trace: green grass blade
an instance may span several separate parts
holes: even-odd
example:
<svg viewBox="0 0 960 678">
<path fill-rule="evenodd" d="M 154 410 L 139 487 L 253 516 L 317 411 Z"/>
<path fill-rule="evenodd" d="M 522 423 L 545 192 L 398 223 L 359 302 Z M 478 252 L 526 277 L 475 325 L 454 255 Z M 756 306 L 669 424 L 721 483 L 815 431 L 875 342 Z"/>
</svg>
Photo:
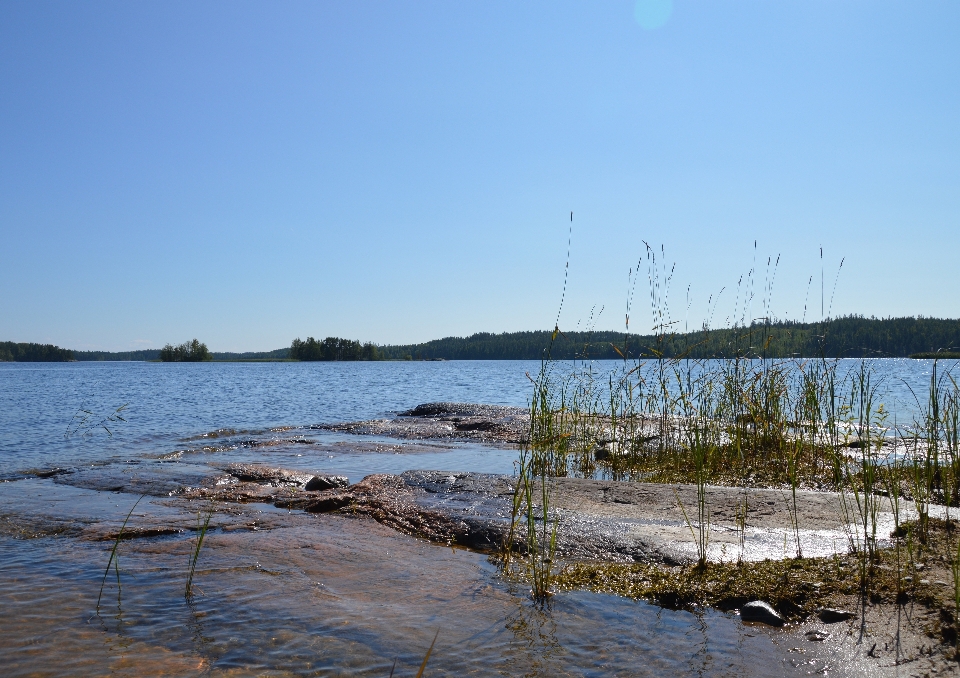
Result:
<svg viewBox="0 0 960 678">
<path fill-rule="evenodd" d="M 418 672 L 416 675 L 416 678 L 421 678 L 422 676 L 433 649 L 437 638 L 439 635 L 439 628 L 426 654 Z"/>
<path fill-rule="evenodd" d="M 98 597 L 96 609 L 99 611 L 100 603 L 102 598 L 102 594 L 106 579 L 109 573 L 111 566 L 117 563 L 115 568 L 119 587 L 120 580 L 117 551 L 126 525 L 130 517 L 138 504 L 147 494 L 143 494 L 137 500 L 131 508 L 126 517 L 115 540 L 102 581 Z"/>
</svg>

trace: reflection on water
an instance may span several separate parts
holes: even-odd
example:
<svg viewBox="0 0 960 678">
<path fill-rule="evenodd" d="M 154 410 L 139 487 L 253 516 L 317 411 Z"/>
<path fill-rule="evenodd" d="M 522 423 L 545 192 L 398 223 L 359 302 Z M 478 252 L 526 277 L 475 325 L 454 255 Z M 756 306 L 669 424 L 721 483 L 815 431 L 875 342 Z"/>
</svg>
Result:
<svg viewBox="0 0 960 678">
<path fill-rule="evenodd" d="M 414 674 L 438 628 L 440 632 L 426 676 L 797 675 L 803 672 L 786 646 L 797 641 L 778 631 L 745 628 L 732 616 L 710 611 L 697 616 L 613 597 L 580 592 L 557 595 L 547 611 L 532 605 L 522 584 L 504 580 L 482 555 L 418 542 L 365 519 L 291 514 L 288 526 L 258 531 L 217 531 L 207 537 L 196 574 L 197 595 L 187 601 L 183 595 L 191 537 L 124 541 L 121 555 L 122 599 L 110 578 L 99 616 L 93 611 L 110 544 L 63 538 L 24 540 L 0 537 L 0 577 L 4 582 L 0 636 L 6 675 L 330 675 L 386 676 L 396 658 L 398 676 Z"/>
</svg>

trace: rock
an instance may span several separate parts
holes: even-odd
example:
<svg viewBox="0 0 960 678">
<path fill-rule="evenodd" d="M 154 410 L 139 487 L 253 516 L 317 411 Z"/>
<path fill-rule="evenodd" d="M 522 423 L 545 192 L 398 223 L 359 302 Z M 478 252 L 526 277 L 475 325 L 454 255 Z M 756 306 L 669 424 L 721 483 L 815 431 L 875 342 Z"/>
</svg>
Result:
<svg viewBox="0 0 960 678">
<path fill-rule="evenodd" d="M 741 609 L 741 617 L 743 621 L 756 622 L 762 623 L 773 626 L 783 626 L 785 622 L 784 618 L 780 616 L 772 606 L 765 602 L 761 601 L 752 601 L 745 604 Z"/>
<path fill-rule="evenodd" d="M 822 608 L 816 613 L 822 622 L 829 624 L 841 622 L 855 617 L 854 613 L 846 610 L 834 608 Z"/>
<path fill-rule="evenodd" d="M 810 630 L 805 633 L 805 636 L 808 641 L 815 642 L 821 642 L 829 638 L 831 634 L 827 632 L 819 630 Z"/>
<path fill-rule="evenodd" d="M 507 406 L 446 402 L 421 404 L 410 410 L 399 412 L 400 417 L 419 417 L 426 418 L 458 416 L 463 417 L 481 417 L 493 419 L 509 416 L 526 415 L 528 409 Z"/>
<path fill-rule="evenodd" d="M 74 473 L 74 470 L 70 469 L 66 469 L 58 467 L 43 469 L 38 469 L 31 471 L 33 474 L 40 478 L 48 478 L 60 475 Z"/>
<path fill-rule="evenodd" d="M 480 421 L 461 422 L 457 422 L 454 424 L 456 431 L 495 431 L 498 427 L 495 422 L 487 420 L 478 420 Z"/>
<path fill-rule="evenodd" d="M 355 500 L 355 496 L 351 493 L 332 493 L 327 496 L 321 497 L 305 505 L 302 510 L 313 513 L 324 513 L 338 510 L 348 505 Z"/>
<path fill-rule="evenodd" d="M 304 489 L 308 491 L 320 491 L 347 487 L 349 483 L 348 478 L 341 476 L 313 476 L 306 484 Z"/>
<path fill-rule="evenodd" d="M 275 487 L 282 486 L 302 486 L 313 477 L 312 473 L 295 470 L 271 467 L 259 464 L 231 463 L 221 468 L 227 473 L 242 482 L 249 482 L 261 484 L 267 484 Z"/>
</svg>

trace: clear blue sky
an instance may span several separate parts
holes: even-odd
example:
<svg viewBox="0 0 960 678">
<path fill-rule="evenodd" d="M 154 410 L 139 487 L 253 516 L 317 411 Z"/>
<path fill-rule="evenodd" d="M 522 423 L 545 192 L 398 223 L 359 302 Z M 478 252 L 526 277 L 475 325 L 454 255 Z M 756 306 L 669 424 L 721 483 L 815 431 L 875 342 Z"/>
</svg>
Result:
<svg viewBox="0 0 960 678">
<path fill-rule="evenodd" d="M 725 288 L 712 320 L 715 327 L 733 321 L 738 279 L 757 266 L 756 298 L 745 314 L 760 317 L 767 257 L 781 257 L 770 308 L 776 317 L 801 318 L 811 276 L 808 318 L 820 318 L 821 245 L 827 302 L 843 257 L 832 314 L 960 316 L 960 2 L 650 0 L 609 2 L 163 2 L 16 2 L 0 1 L 0 340 L 52 342 L 67 347 L 123 350 L 199 338 L 215 350 L 265 350 L 288 345 L 292 337 L 335 335 L 390 344 L 487 331 L 553 328 L 562 289 L 570 210 L 574 212 L 572 253 L 561 330 L 587 325 L 592 307 L 604 308 L 598 328 L 623 328 L 629 268 L 644 256 L 643 240 L 665 251 L 666 265 L 676 264 L 669 301 L 673 317 L 696 327 L 709 315 L 708 299 Z M 631 330 L 646 331 L 651 324 L 645 266 L 634 296 Z"/>
</svg>

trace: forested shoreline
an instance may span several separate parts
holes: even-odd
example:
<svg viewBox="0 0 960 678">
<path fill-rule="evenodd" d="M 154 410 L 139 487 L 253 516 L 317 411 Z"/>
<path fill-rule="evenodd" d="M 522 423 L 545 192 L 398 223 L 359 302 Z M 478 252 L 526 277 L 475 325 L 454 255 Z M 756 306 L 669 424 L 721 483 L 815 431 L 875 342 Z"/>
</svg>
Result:
<svg viewBox="0 0 960 678">
<path fill-rule="evenodd" d="M 448 337 L 418 344 L 400 345 L 378 345 L 340 338 L 294 340 L 290 347 L 264 352 L 229 353 L 210 352 L 213 361 L 254 361 L 307 360 L 332 361 L 369 360 L 536 360 L 545 357 L 548 349 L 553 359 L 611 359 L 655 357 L 726 358 L 734 357 L 801 358 L 817 357 L 838 358 L 931 356 L 960 350 L 960 319 L 916 318 L 891 318 L 883 319 L 848 316 L 819 323 L 780 322 L 742 327 L 644 335 L 607 331 L 584 332 L 540 331 L 474 334 L 468 337 Z M 161 359 L 161 349 L 120 352 L 74 351 L 47 344 L 0 342 L 0 361 L 35 362 L 71 361 L 155 361 Z"/>
<path fill-rule="evenodd" d="M 960 350 L 960 319 L 896 318 L 882 319 L 848 316 L 820 323 L 779 322 L 731 328 L 702 330 L 692 332 L 639 335 L 608 331 L 578 332 L 559 332 L 555 338 L 549 331 L 494 334 L 480 333 L 465 338 L 451 337 L 413 345 L 380 347 L 380 354 L 387 359 L 439 359 L 456 360 L 511 359 L 541 359 L 548 346 L 554 359 L 613 359 L 651 357 L 729 358 L 738 356 L 777 358 L 800 357 L 856 358 L 867 357 L 906 357 L 916 354 Z"/>
<path fill-rule="evenodd" d="M 60 362 L 74 360 L 74 355 L 72 351 L 48 344 L 5 342 L 0 342 L 0 362 Z"/>
</svg>

